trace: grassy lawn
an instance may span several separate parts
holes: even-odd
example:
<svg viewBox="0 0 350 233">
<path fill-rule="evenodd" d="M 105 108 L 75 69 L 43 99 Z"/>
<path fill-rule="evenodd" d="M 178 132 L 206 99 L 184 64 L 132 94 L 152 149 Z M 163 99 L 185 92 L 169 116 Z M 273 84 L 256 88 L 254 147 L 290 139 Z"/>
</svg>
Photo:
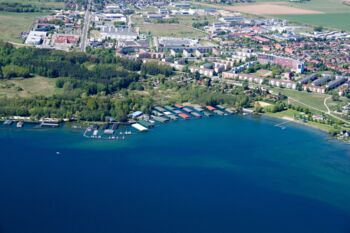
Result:
<svg viewBox="0 0 350 233">
<path fill-rule="evenodd" d="M 55 94 L 59 94 L 62 90 L 55 88 L 55 79 L 51 79 L 42 77 L 36 77 L 32 78 L 22 79 L 21 78 L 9 80 L 0 80 L 0 97 L 5 96 L 9 98 L 21 97 L 46 96 L 51 96 Z"/>
<path fill-rule="evenodd" d="M 327 111 L 327 110 L 324 105 L 324 99 L 329 96 L 328 95 L 315 93 L 310 93 L 306 92 L 296 91 L 288 89 L 277 88 L 273 88 L 273 89 L 275 92 L 279 92 L 285 95 L 303 103 L 314 107 L 323 111 Z"/>
<path fill-rule="evenodd" d="M 20 38 L 19 37 L 21 32 L 28 31 L 36 18 L 40 16 L 47 15 L 47 13 L 15 13 L 1 12 L 0 17 L 0 40 L 20 43 L 22 42 Z"/>
<path fill-rule="evenodd" d="M 135 27 L 139 27 L 141 33 L 149 33 L 154 36 L 161 36 L 182 37 L 197 38 L 201 38 L 206 35 L 205 33 L 199 30 L 192 28 L 192 18 L 194 17 L 188 16 L 180 17 L 178 18 L 180 22 L 179 24 L 156 23 L 152 23 L 144 22 L 143 18 L 139 16 L 133 16 L 132 21 L 135 26 Z M 203 18 L 199 18 L 200 21 Z"/>
<path fill-rule="evenodd" d="M 184 25 L 176 24 L 142 24 L 138 25 L 140 29 L 140 32 L 145 33 L 149 33 L 154 36 L 164 36 L 179 37 L 200 38 L 206 35 L 206 34 L 197 30 L 187 27 L 182 26 Z"/>
<path fill-rule="evenodd" d="M 326 14 L 302 15 L 275 15 L 271 17 L 275 17 L 283 19 L 286 19 L 292 22 L 308 24 L 317 26 L 321 26 L 325 27 L 338 29 L 348 31 L 350 31 L 350 13 L 328 13 Z"/>
<path fill-rule="evenodd" d="M 176 16 L 175 19 L 176 17 L 179 21 L 179 23 L 183 25 L 192 26 L 193 23 L 197 22 L 201 22 L 208 21 L 209 23 L 213 23 L 217 21 L 214 16 Z"/>
<path fill-rule="evenodd" d="M 273 117 L 281 118 L 286 117 L 290 118 L 294 118 L 294 115 L 299 114 L 299 113 L 300 112 L 290 109 L 280 112 L 272 113 L 266 113 L 266 115 Z"/>
<path fill-rule="evenodd" d="M 282 118 L 286 117 L 294 119 L 294 115 L 300 114 L 299 112 L 291 109 L 289 109 L 281 112 L 271 113 L 266 113 L 267 116 L 278 118 Z M 313 122 L 309 121 L 305 123 L 302 123 L 298 121 L 299 123 L 312 127 L 317 128 L 324 131 L 329 132 L 329 131 L 335 129 L 332 126 L 316 122 Z M 289 126 L 287 125 L 286 125 L 287 127 Z"/>
</svg>

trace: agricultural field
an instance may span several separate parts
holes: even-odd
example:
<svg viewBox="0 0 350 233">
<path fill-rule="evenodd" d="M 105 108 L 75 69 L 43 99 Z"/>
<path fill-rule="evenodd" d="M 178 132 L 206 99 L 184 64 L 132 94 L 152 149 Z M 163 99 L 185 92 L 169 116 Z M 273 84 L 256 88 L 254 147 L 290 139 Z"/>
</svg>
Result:
<svg viewBox="0 0 350 233">
<path fill-rule="evenodd" d="M 61 90 L 56 88 L 55 83 L 55 79 L 51 79 L 42 77 L 35 77 L 31 78 L 23 79 L 22 78 L 7 80 L 0 80 L 0 97 L 5 96 L 9 98 L 20 97 L 24 97 L 24 98 L 28 97 L 39 96 L 51 96 L 55 94 L 59 94 Z"/>
<path fill-rule="evenodd" d="M 349 21 L 350 17 L 350 5 L 346 5 L 343 0 L 314 0 L 299 2 L 301 3 L 277 0 L 257 0 L 257 3 L 245 4 L 237 4 L 230 6 L 225 5 L 209 4 L 199 3 L 203 6 L 214 7 L 231 11 L 238 11 L 246 14 L 255 15 L 266 16 L 289 20 L 293 22 L 308 24 L 316 26 L 321 26 L 348 31 L 350 31 L 350 25 Z"/>
<path fill-rule="evenodd" d="M 295 2 L 290 2 L 286 0 L 283 1 L 279 0 L 274 1 L 269 0 L 257 0 L 258 3 L 265 2 L 275 4 L 281 4 L 286 5 L 292 7 L 309 10 L 312 10 L 321 12 L 325 14 L 334 13 L 343 13 L 350 12 L 350 6 L 343 4 L 343 0 L 314 0 L 299 2 L 301 3 Z"/>
<path fill-rule="evenodd" d="M 291 22 L 306 24 L 312 25 L 315 26 L 322 26 L 326 28 L 332 28 L 341 30 L 348 31 L 350 32 L 350 13 L 330 13 L 330 14 L 308 15 L 274 15 L 274 17 L 288 20 Z"/>
</svg>

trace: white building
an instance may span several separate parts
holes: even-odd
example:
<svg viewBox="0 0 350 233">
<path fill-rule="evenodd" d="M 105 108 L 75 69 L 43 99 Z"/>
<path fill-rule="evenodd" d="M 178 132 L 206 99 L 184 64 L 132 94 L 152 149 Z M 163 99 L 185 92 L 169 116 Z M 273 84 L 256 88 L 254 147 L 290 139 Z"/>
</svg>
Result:
<svg viewBox="0 0 350 233">
<path fill-rule="evenodd" d="M 26 39 L 25 44 L 32 45 L 38 45 L 42 44 L 43 40 L 46 38 L 47 34 L 47 32 L 37 31 L 30 31 L 30 32 Z"/>
<path fill-rule="evenodd" d="M 122 40 L 129 41 L 136 40 L 138 36 L 138 34 L 129 28 L 117 28 L 113 26 L 101 26 L 100 34 L 103 39 L 111 38 L 109 39 Z"/>
</svg>

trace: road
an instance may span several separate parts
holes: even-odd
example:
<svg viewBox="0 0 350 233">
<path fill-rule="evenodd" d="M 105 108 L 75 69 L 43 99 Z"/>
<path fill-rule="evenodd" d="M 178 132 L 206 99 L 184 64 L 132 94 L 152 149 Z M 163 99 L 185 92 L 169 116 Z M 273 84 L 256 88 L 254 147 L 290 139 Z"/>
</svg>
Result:
<svg viewBox="0 0 350 233">
<path fill-rule="evenodd" d="M 88 3 L 86 10 L 84 19 L 84 23 L 81 35 L 80 50 L 85 53 L 86 49 L 88 37 L 89 28 L 90 26 L 91 14 L 92 1 L 94 0 L 89 0 Z"/>
</svg>

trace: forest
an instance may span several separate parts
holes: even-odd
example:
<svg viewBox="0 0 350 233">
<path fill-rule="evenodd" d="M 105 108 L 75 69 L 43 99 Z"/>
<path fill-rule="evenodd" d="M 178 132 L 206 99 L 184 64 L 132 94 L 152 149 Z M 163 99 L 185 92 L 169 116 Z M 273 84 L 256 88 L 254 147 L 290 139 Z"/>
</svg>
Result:
<svg viewBox="0 0 350 233">
<path fill-rule="evenodd" d="M 167 78 L 175 74 L 173 68 L 168 65 L 154 61 L 149 61 L 144 63 L 140 60 L 134 60 L 115 56 L 114 50 L 102 49 L 89 50 L 88 53 L 59 51 L 55 50 L 28 48 L 29 47 L 17 48 L 7 43 L 0 42 L 0 79 L 30 78 L 36 76 L 40 76 L 55 80 L 56 88 L 60 89 L 62 94 L 58 94 L 48 97 L 42 96 L 14 98 L 0 97 L 0 117 L 17 116 L 29 116 L 36 120 L 43 117 L 65 118 L 90 121 L 103 121 L 108 117 L 112 117 L 119 121 L 126 121 L 128 115 L 131 111 L 140 110 L 148 113 L 157 100 L 157 90 L 152 86 L 155 80 L 159 78 L 161 82 L 158 89 L 164 93 L 170 92 L 177 93 L 177 97 L 167 100 L 173 103 L 177 101 L 182 102 L 189 101 L 202 104 L 211 104 L 226 103 L 236 107 L 248 106 L 252 100 L 244 94 L 244 90 L 238 90 L 232 95 L 228 95 L 218 90 L 212 89 L 209 79 L 206 85 L 202 86 L 179 83 Z M 134 94 L 144 91 L 150 95 Z"/>
</svg>

